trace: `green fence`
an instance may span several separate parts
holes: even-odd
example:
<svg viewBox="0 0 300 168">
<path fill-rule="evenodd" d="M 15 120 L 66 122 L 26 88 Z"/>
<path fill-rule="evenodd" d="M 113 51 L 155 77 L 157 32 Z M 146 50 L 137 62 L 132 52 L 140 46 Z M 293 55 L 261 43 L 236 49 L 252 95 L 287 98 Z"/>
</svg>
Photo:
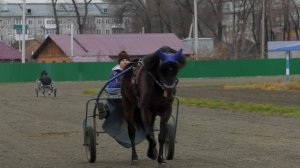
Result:
<svg viewBox="0 0 300 168">
<path fill-rule="evenodd" d="M 179 77 L 185 78 L 206 77 L 227 77 L 250 76 L 268 76 L 281 75 L 285 75 L 285 71 L 286 67 L 285 59 L 254 59 L 250 60 L 230 60 L 222 61 L 224 60 L 206 61 L 198 61 L 188 62 L 187 66 L 184 67 L 182 72 L 180 73 Z M 300 74 L 300 59 L 291 59 L 290 62 L 290 74 Z"/>
<path fill-rule="evenodd" d="M 106 80 L 112 68 L 115 64 L 114 62 L 99 62 L 95 63 L 24 63 L 26 64 L 18 63 L 0 63 L 0 82 L 30 82 L 36 80 L 42 70 L 46 70 L 55 81 L 78 81 L 101 80 Z M 209 61 L 188 61 L 185 66 L 179 74 L 179 78 L 188 78 L 211 77 L 227 77 L 250 76 L 266 76 L 285 75 L 285 59 L 258 59 L 254 60 L 227 60 L 223 61 L 219 60 Z M 290 59 L 290 74 L 300 74 L 300 59 Z"/>
<path fill-rule="evenodd" d="M 111 68 L 116 64 L 113 62 L 106 63 L 100 62 L 95 63 L 24 63 L 26 64 L 18 63 L 4 63 L 0 64 L 0 82 L 26 82 L 35 81 L 39 77 L 41 70 L 46 70 L 51 77 L 52 77 L 54 81 L 77 81 L 100 80 L 105 80 L 111 71 Z"/>
</svg>

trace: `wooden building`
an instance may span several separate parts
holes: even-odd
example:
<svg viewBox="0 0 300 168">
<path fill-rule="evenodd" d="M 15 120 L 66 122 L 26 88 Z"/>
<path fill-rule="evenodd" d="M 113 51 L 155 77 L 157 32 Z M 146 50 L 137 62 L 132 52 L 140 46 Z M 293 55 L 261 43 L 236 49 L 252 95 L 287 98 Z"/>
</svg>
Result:
<svg viewBox="0 0 300 168">
<path fill-rule="evenodd" d="M 187 47 L 175 34 L 171 33 L 155 33 L 151 34 L 124 34 L 102 35 L 87 34 L 75 35 L 72 41 L 70 35 L 54 35 L 48 36 L 33 55 L 32 58 L 38 62 L 43 62 L 47 63 L 56 62 L 110 62 L 116 60 L 118 55 L 122 51 L 126 51 L 130 56 L 135 58 L 144 56 L 145 55 L 151 54 L 160 48 L 164 46 L 168 46 L 176 50 L 178 50 L 182 48 L 185 55 L 190 55 L 194 53 Z"/>
</svg>

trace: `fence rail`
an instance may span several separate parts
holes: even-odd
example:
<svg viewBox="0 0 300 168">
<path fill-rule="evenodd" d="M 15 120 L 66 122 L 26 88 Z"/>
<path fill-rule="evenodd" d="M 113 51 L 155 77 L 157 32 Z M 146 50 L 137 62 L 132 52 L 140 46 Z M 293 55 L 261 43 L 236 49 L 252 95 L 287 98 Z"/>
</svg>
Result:
<svg viewBox="0 0 300 168">
<path fill-rule="evenodd" d="M 97 62 L 93 63 L 24 63 L 26 64 L 18 63 L 0 63 L 0 83 L 23 82 L 31 82 L 36 80 L 42 70 L 46 70 L 55 81 L 85 81 L 106 80 L 112 68 L 116 64 L 113 62 Z M 179 74 L 179 78 L 197 78 L 220 77 L 230 77 L 253 76 L 268 76 L 285 75 L 285 59 L 254 59 L 252 60 L 227 60 L 193 61 L 188 61 Z M 300 74 L 300 59 L 290 59 L 290 74 Z"/>
</svg>

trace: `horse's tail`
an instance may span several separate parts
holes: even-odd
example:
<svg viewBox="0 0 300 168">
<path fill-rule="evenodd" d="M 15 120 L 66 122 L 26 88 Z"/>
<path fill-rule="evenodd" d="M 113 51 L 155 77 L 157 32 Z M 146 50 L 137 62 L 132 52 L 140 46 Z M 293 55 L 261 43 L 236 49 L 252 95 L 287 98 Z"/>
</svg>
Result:
<svg viewBox="0 0 300 168">
<path fill-rule="evenodd" d="M 134 119 L 135 125 L 138 130 L 142 130 L 145 131 L 145 128 L 141 114 L 141 112 L 139 108 L 137 106 L 134 111 Z"/>
</svg>

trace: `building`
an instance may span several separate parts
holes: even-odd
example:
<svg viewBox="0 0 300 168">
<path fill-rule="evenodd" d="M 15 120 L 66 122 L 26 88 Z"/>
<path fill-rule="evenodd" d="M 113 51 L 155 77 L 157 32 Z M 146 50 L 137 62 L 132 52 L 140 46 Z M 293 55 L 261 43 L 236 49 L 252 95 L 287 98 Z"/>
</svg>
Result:
<svg viewBox="0 0 300 168">
<path fill-rule="evenodd" d="M 117 10 L 117 4 L 111 4 L 104 2 L 100 3 L 92 3 L 88 5 L 88 13 L 85 30 L 85 33 L 90 34 L 112 34 L 129 33 L 131 20 L 130 17 L 125 17 L 121 19 L 113 17 L 114 10 Z M 57 34 L 53 8 L 51 3 L 26 3 L 26 31 L 25 40 L 34 39 L 42 41 L 49 35 Z M 11 46 L 15 41 L 22 39 L 22 15 L 23 9 L 22 3 L 0 3 L 0 41 L 1 41 Z M 59 25 L 60 34 L 71 34 L 71 27 L 73 30 L 74 34 L 78 34 L 78 27 L 75 20 L 77 20 L 74 7 L 72 3 L 57 3 L 56 7 Z M 84 3 L 77 3 L 80 14 L 83 14 L 84 7 Z"/>
<path fill-rule="evenodd" d="M 197 47 L 197 57 L 192 58 L 194 59 L 213 59 L 214 55 L 214 40 L 211 38 L 198 38 L 197 41 L 198 46 Z M 193 51 L 195 51 L 195 40 L 191 38 L 186 38 L 188 39 L 184 39 L 183 42 L 184 43 Z"/>
<path fill-rule="evenodd" d="M 21 60 L 21 54 L 18 50 L 13 48 L 9 46 L 4 43 L 0 42 L 0 62 L 20 62 Z"/>
<path fill-rule="evenodd" d="M 31 62 L 32 60 L 31 61 L 32 54 L 38 49 L 41 44 L 42 43 L 35 39 L 31 39 L 33 40 L 26 40 L 25 45 L 26 47 L 25 52 L 25 56 L 26 62 Z M 12 44 L 12 47 L 19 50 L 21 53 L 21 41 L 16 41 L 16 42 Z"/>
<path fill-rule="evenodd" d="M 184 55 L 190 55 L 194 53 L 174 34 L 172 33 L 156 33 L 154 34 L 123 34 L 103 35 L 99 35 L 83 34 L 75 35 L 72 41 L 71 36 L 67 35 L 49 35 L 46 39 L 32 56 L 32 58 L 38 62 L 104 62 L 115 61 L 120 51 L 126 51 L 130 56 L 134 58 L 138 58 L 143 56 L 154 52 L 158 49 L 164 46 L 168 46 L 174 49 L 178 50 L 182 47 Z"/>
</svg>

